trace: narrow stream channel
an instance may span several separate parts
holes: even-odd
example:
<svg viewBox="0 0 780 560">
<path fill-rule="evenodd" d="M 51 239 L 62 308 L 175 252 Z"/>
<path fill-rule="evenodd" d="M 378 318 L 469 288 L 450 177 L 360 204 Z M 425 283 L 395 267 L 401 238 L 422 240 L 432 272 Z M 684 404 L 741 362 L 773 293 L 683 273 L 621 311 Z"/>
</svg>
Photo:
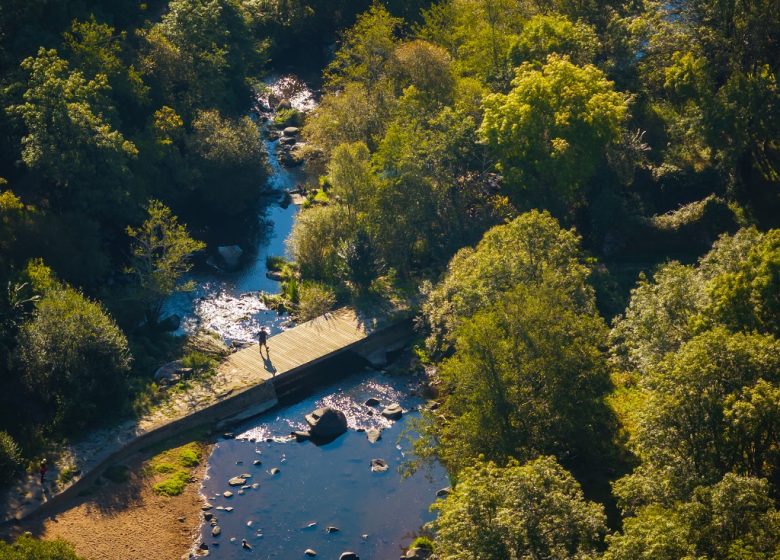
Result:
<svg viewBox="0 0 780 560">
<path fill-rule="evenodd" d="M 203 496 L 215 507 L 211 510 L 221 530 L 215 537 L 211 523 L 204 523 L 200 542 L 207 544 L 209 556 L 217 559 L 260 558 L 286 559 L 303 558 L 305 549 L 313 549 L 320 558 L 338 558 L 342 552 L 352 550 L 365 559 L 388 560 L 398 558 L 424 524 L 434 518 L 428 507 L 436 500 L 436 491 L 447 485 L 446 472 L 438 465 L 404 479 L 398 469 L 409 457 L 408 443 L 399 443 L 399 436 L 410 420 L 420 415 L 415 409 L 423 402 L 413 389 L 420 380 L 389 376 L 376 371 L 361 370 L 347 363 L 334 363 L 329 375 L 340 380 L 318 388 L 298 402 L 284 404 L 236 428 L 238 437 L 217 442 L 208 461 L 208 475 L 202 487 Z M 230 273 L 216 266 L 195 270 L 189 277 L 197 283 L 196 291 L 174 295 L 166 304 L 166 312 L 181 315 L 183 332 L 205 327 L 218 333 L 229 343 L 251 342 L 261 324 L 275 333 L 284 328 L 288 320 L 265 308 L 257 292 L 278 293 L 280 284 L 266 277 L 266 255 L 285 255 L 285 245 L 299 208 L 286 203 L 285 192 L 306 181 L 305 168 L 287 168 L 280 164 L 277 152 L 278 140 L 265 139 L 271 173 L 268 184 L 273 190 L 267 206 L 260 212 L 256 254 L 244 255 L 240 269 Z M 289 440 L 290 431 L 305 427 L 304 415 L 321 406 L 333 406 L 347 414 L 350 431 L 323 447 Z M 292 77 L 281 77 L 270 88 L 291 100 L 293 106 L 307 111 L 315 102 L 312 93 Z M 408 412 L 396 423 L 382 417 L 377 409 L 363 404 L 370 397 L 378 398 L 383 405 L 398 402 Z M 243 491 L 227 486 L 229 478 L 246 473 L 252 475 Z M 362 429 L 382 428 L 382 439 L 371 444 Z M 386 472 L 371 472 L 370 461 L 379 457 L 390 466 Z M 235 494 L 228 499 L 222 495 L 228 489 Z M 279 474 L 270 475 L 271 468 L 279 468 Z M 338 527 L 338 531 L 327 532 L 327 527 Z"/>
</svg>

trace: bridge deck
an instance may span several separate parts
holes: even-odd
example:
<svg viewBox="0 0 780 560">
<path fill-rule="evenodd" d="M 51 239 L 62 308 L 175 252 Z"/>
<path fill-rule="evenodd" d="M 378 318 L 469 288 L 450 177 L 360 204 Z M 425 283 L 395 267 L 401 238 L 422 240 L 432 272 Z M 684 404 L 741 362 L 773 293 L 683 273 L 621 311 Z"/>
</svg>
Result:
<svg viewBox="0 0 780 560">
<path fill-rule="evenodd" d="M 305 364 L 313 363 L 321 359 L 364 339 L 372 332 L 374 325 L 363 323 L 352 308 L 342 308 L 268 338 L 269 351 L 261 353 L 256 343 L 229 356 L 219 369 L 219 374 L 255 383 L 282 375 Z"/>
</svg>

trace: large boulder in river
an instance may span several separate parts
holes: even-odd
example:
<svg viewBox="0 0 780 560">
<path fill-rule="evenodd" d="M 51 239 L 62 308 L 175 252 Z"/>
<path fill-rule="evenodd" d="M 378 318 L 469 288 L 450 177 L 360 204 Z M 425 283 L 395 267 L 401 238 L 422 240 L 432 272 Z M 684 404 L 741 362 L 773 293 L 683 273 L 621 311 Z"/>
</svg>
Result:
<svg viewBox="0 0 780 560">
<path fill-rule="evenodd" d="M 357 553 L 349 551 L 345 552 L 344 552 L 340 555 L 339 560 L 359 560 L 359 557 Z"/>
<path fill-rule="evenodd" d="M 392 403 L 386 407 L 382 410 L 381 414 L 385 417 L 392 420 L 396 420 L 400 419 L 403 413 L 403 409 L 401 407 L 398 403 Z"/>
<path fill-rule="evenodd" d="M 309 434 L 312 441 L 316 443 L 322 443 L 330 441 L 347 431 L 347 422 L 346 417 L 343 412 L 329 407 L 322 407 L 305 416 L 307 422 L 310 426 Z"/>
<path fill-rule="evenodd" d="M 289 137 L 297 136 L 299 132 L 299 128 L 297 127 L 290 126 L 283 129 L 283 135 Z"/>
<path fill-rule="evenodd" d="M 217 250 L 220 256 L 229 269 L 237 268 L 243 251 L 238 245 L 230 245 L 226 246 L 219 246 Z"/>
</svg>

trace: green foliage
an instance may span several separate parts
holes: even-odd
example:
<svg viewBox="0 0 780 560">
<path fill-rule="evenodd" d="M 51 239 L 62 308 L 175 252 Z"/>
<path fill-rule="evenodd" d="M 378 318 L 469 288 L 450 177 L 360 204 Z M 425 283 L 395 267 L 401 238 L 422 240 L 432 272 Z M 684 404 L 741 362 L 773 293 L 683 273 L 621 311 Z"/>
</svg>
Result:
<svg viewBox="0 0 780 560">
<path fill-rule="evenodd" d="M 562 458 L 579 455 L 581 459 L 596 454 L 597 439 L 603 437 L 606 415 L 602 400 L 610 385 L 603 348 L 607 332 L 604 321 L 592 312 L 586 313 L 579 309 L 562 289 L 549 286 L 520 286 L 503 293 L 497 303 L 478 312 L 462 322 L 455 332 L 455 354 L 441 364 L 439 373 L 448 395 L 440 410 L 443 420 L 429 426 L 429 435 L 437 444 L 436 453 L 452 472 L 457 472 L 479 455 L 502 464 L 512 457 L 526 460 L 541 454 L 553 454 Z"/>
<path fill-rule="evenodd" d="M 302 212 L 298 217 L 288 240 L 291 255 L 299 267 L 303 277 L 315 280 L 323 280 L 336 278 L 340 269 L 340 258 L 337 247 L 349 237 L 351 231 L 345 208 L 340 205 L 317 206 Z"/>
<path fill-rule="evenodd" d="M 632 445 L 643 464 L 632 474 L 620 481 L 614 488 L 626 510 L 633 511 L 643 504 L 657 502 L 667 505 L 676 499 L 687 499 L 696 486 L 714 484 L 728 472 L 773 480 L 777 475 L 780 423 L 780 341 L 768 335 L 754 334 L 730 334 L 724 329 L 718 328 L 697 336 L 666 357 L 641 380 L 647 392 L 639 411 L 639 419 Z"/>
<path fill-rule="evenodd" d="M 498 159 L 498 168 L 515 190 L 515 198 L 528 197 L 532 204 L 540 204 L 562 216 L 582 202 L 581 188 L 603 163 L 606 148 L 618 140 L 628 109 L 628 96 L 617 91 L 601 70 L 591 65 L 579 67 L 559 55 L 550 55 L 541 69 L 527 63 L 518 68 L 516 77 L 512 82 L 513 89 L 507 94 L 495 94 L 486 96 L 484 120 L 479 131 L 482 137 Z"/>
<path fill-rule="evenodd" d="M 108 212 L 112 205 L 123 203 L 126 199 L 123 187 L 127 182 L 129 160 L 138 154 L 138 148 L 113 127 L 109 115 L 114 111 L 106 94 L 110 88 L 104 73 L 88 80 L 79 70 L 71 70 L 68 62 L 59 57 L 57 50 L 40 48 L 36 56 L 23 60 L 22 67 L 29 75 L 23 103 L 12 107 L 12 112 L 20 116 L 28 132 L 22 139 L 22 158 L 26 165 L 60 187 L 69 187 L 70 196 L 63 198 L 61 190 L 50 191 L 51 201 L 61 206 L 73 206 L 90 215 Z"/>
<path fill-rule="evenodd" d="M 266 258 L 266 268 L 270 271 L 277 272 L 281 271 L 283 267 L 287 264 L 287 260 L 284 257 L 275 255 L 268 255 Z"/>
<path fill-rule="evenodd" d="M 190 479 L 189 473 L 185 471 L 180 470 L 175 472 L 160 482 L 153 484 L 153 490 L 158 494 L 165 495 L 171 497 L 179 495 L 183 492 Z"/>
<path fill-rule="evenodd" d="M 632 290 L 631 300 L 623 316 L 617 319 L 611 336 L 614 353 L 622 365 L 647 372 L 667 354 L 674 351 L 698 332 L 716 325 L 723 325 L 734 331 L 752 331 L 777 333 L 777 290 L 772 270 L 777 260 L 777 229 L 763 234 L 752 228 L 745 228 L 731 235 L 722 236 L 709 253 L 701 258 L 697 266 L 686 266 L 674 262 L 661 266 L 656 270 L 652 281 L 642 276 L 636 288 Z"/>
<path fill-rule="evenodd" d="M 164 475 L 163 479 L 153 484 L 153 490 L 158 494 L 170 496 L 181 495 L 191 478 L 190 470 L 198 466 L 202 457 L 202 452 L 198 443 L 190 443 L 180 447 L 167 450 L 153 458 L 149 464 L 152 472 L 160 475 Z"/>
<path fill-rule="evenodd" d="M 434 545 L 433 541 L 429 538 L 424 536 L 420 536 L 415 538 L 411 543 L 409 548 L 418 548 L 426 550 L 433 550 Z"/>
<path fill-rule="evenodd" d="M 604 511 L 599 504 L 586 501 L 576 480 L 551 457 L 541 457 L 522 465 L 513 459 L 503 468 L 491 462 L 480 462 L 463 470 L 453 491 L 446 499 L 435 504 L 440 513 L 435 523 L 437 529 L 435 543 L 436 557 L 445 560 L 468 558 L 478 558 L 486 560 L 503 560 L 511 558 L 583 558 L 594 557 L 606 528 Z"/>
<path fill-rule="evenodd" d="M 52 418 L 52 425 L 59 431 L 72 433 L 107 416 L 115 416 L 126 396 L 125 378 L 129 370 L 130 360 L 127 339 L 100 304 L 93 302 L 71 287 L 59 285 L 46 291 L 36 305 L 32 318 L 22 326 L 18 336 L 17 359 L 28 388 L 45 403 Z"/>
<path fill-rule="evenodd" d="M 780 520 L 766 480 L 739 476 L 729 472 L 717 484 L 697 488 L 690 500 L 676 503 L 668 507 L 654 505 L 641 508 L 636 516 L 625 519 L 622 533 L 607 537 L 609 546 L 603 558 L 607 560 L 676 560 L 680 558 L 706 558 L 716 560 L 747 558 L 758 560 L 774 558 L 780 551 Z"/>
<path fill-rule="evenodd" d="M 0 488 L 3 488 L 12 481 L 14 476 L 21 466 L 21 456 L 19 446 L 9 434 L 4 431 L 0 431 Z"/>
<path fill-rule="evenodd" d="M 292 108 L 288 109 L 282 109 L 276 112 L 273 119 L 274 125 L 278 128 L 282 128 L 292 126 L 300 127 L 303 123 L 303 116 L 296 108 Z"/>
<path fill-rule="evenodd" d="M 314 282 L 302 282 L 298 291 L 297 304 L 294 315 L 301 322 L 313 319 L 330 311 L 334 308 L 336 301 L 336 297 L 334 291 L 326 285 L 321 284 Z"/>
<path fill-rule="evenodd" d="M 0 539 L 0 560 L 86 560 L 77 555 L 73 549 L 72 545 L 62 540 L 56 540 L 52 541 L 36 539 L 30 535 L 23 535 L 14 542 L 9 544 Z"/>
<path fill-rule="evenodd" d="M 260 138 L 260 133 L 254 121 L 248 117 L 237 119 L 224 118 L 215 110 L 197 111 L 192 124 L 193 133 L 188 137 L 188 144 L 193 153 L 199 158 L 195 172 L 195 188 L 203 204 L 221 213 L 234 214 L 252 207 L 257 200 L 260 193 L 260 187 L 265 179 L 265 154 Z"/>
<path fill-rule="evenodd" d="M 164 299 L 176 290 L 187 290 L 192 288 L 187 284 L 177 284 L 182 275 L 191 269 L 190 258 L 193 253 L 205 248 L 205 244 L 191 238 L 185 226 L 181 225 L 168 207 L 156 200 L 151 200 L 147 209 L 148 217 L 139 228 L 127 227 L 127 233 L 133 241 L 132 262 L 129 272 L 135 276 L 139 291 L 138 297 L 145 310 L 147 320 L 154 325 L 159 318 Z"/>
<path fill-rule="evenodd" d="M 394 54 L 396 43 L 395 33 L 402 21 L 392 16 L 380 3 L 374 3 L 369 10 L 359 16 L 355 25 L 344 34 L 341 45 L 333 60 L 325 72 L 326 85 L 332 88 L 339 88 L 350 82 L 361 84 L 371 91 L 385 73 L 385 66 Z"/>
<path fill-rule="evenodd" d="M 573 231 L 562 229 L 556 220 L 545 212 L 532 211 L 522 215 L 507 224 L 495 227 L 488 231 L 476 247 L 463 249 L 454 256 L 441 283 L 431 290 L 423 306 L 423 312 L 431 332 L 428 343 L 431 348 L 441 348 L 461 322 L 480 310 L 500 300 L 504 293 L 519 285 L 530 287 L 548 287 L 561 290 L 579 310 L 591 313 L 594 308 L 593 291 L 587 283 L 589 271 L 580 247 L 580 237 Z"/>
<path fill-rule="evenodd" d="M 596 33 L 592 26 L 582 22 L 574 22 L 562 15 L 552 14 L 550 15 L 537 15 L 529 19 L 523 27 L 522 31 L 511 49 L 511 58 L 514 65 L 519 65 L 525 62 L 544 64 L 547 59 L 548 55 L 555 53 L 569 57 L 572 62 L 579 65 L 589 64 L 593 63 L 600 46 Z"/>
<path fill-rule="evenodd" d="M 360 228 L 353 238 L 346 242 L 341 255 L 343 259 L 346 273 L 346 277 L 357 290 L 359 292 L 364 292 L 370 287 L 371 283 L 379 274 L 379 264 L 375 249 L 374 244 L 366 231 Z"/>
</svg>

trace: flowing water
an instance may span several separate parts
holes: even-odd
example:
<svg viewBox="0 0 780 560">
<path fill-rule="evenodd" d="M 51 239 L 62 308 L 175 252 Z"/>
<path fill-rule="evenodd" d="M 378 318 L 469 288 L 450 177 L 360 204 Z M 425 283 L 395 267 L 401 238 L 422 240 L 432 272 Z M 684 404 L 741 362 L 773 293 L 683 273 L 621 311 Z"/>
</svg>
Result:
<svg viewBox="0 0 780 560">
<path fill-rule="evenodd" d="M 201 541 L 209 546 L 209 556 L 220 559 L 256 558 L 281 559 L 303 558 L 305 549 L 313 549 L 320 558 L 336 558 L 349 549 L 364 559 L 397 559 L 425 523 L 434 518 L 428 507 L 435 501 L 435 492 L 447 484 L 445 471 L 437 465 L 404 479 L 398 469 L 409 458 L 408 442 L 398 440 L 403 429 L 419 414 L 415 409 L 423 402 L 413 389 L 418 380 L 388 376 L 376 371 L 360 371 L 354 364 L 334 363 L 328 376 L 342 379 L 319 388 L 299 402 L 283 405 L 238 427 L 239 437 L 218 442 L 208 460 L 208 474 L 202 489 L 222 532 L 213 537 L 211 524 L 203 524 Z M 250 342 L 261 325 L 275 333 L 289 325 L 289 319 L 265 308 L 258 293 L 279 293 L 279 283 L 266 277 L 266 256 L 285 254 L 285 242 L 299 210 L 284 193 L 306 181 L 305 169 L 282 167 L 277 156 L 278 140 L 265 139 L 271 173 L 269 202 L 259 214 L 256 238 L 238 244 L 245 250 L 239 269 L 228 273 L 215 257 L 189 275 L 198 287 L 192 292 L 177 294 L 168 301 L 165 311 L 183 317 L 181 330 L 188 333 L 203 327 L 219 333 L 228 343 Z M 347 414 L 349 431 L 329 444 L 296 443 L 288 436 L 293 430 L 305 428 L 304 415 L 321 406 L 333 406 Z M 311 91 L 293 77 L 283 77 L 270 84 L 268 93 L 256 102 L 259 114 L 269 119 L 275 99 L 286 98 L 302 112 L 314 108 L 315 98 Z M 362 404 L 370 397 L 377 397 L 383 405 L 398 401 L 407 412 L 396 423 L 381 417 L 379 410 Z M 227 485 L 229 478 L 246 473 L 251 475 L 244 490 Z M 386 472 L 371 472 L 370 461 L 380 457 L 390 466 Z M 383 438 L 371 444 L 362 429 L 381 428 Z M 222 495 L 228 489 L 235 494 L 229 499 Z M 279 474 L 270 474 L 272 468 L 279 468 Z M 328 526 L 340 529 L 329 533 Z"/>
<path fill-rule="evenodd" d="M 436 500 L 436 491 L 447 485 L 446 473 L 438 464 L 404 479 L 398 470 L 410 458 L 407 440 L 398 438 L 409 421 L 420 414 L 414 409 L 423 401 L 409 389 L 410 378 L 395 378 L 376 372 L 361 371 L 347 377 L 294 404 L 281 407 L 239 427 L 236 438 L 218 442 L 209 460 L 208 476 L 203 485 L 203 494 L 212 506 L 222 533 L 213 538 L 211 524 L 203 526 L 201 540 L 209 546 L 210 557 L 233 560 L 241 558 L 290 559 L 303 558 L 305 549 L 313 549 L 320 558 L 337 559 L 343 551 L 354 551 L 363 559 L 389 560 L 399 558 L 424 524 L 434 518 L 428 507 Z M 304 415 L 321 406 L 330 406 L 346 412 L 349 428 L 348 432 L 329 444 L 317 446 L 309 442 L 298 443 L 289 438 L 290 431 L 305 428 Z M 398 422 L 392 422 L 380 416 L 379 409 L 362 404 L 370 397 L 377 397 L 383 405 L 398 401 L 408 411 Z M 242 493 L 227 483 L 231 477 L 251 474 Z M 382 428 L 382 438 L 372 444 L 362 430 L 370 428 Z M 390 468 L 384 472 L 371 472 L 371 459 L 383 459 Z M 222 495 L 227 489 L 235 494 L 227 499 Z M 327 527 L 338 527 L 338 532 L 328 532 Z M 232 512 L 220 508 L 233 507 Z M 241 544 L 245 541 L 252 551 Z"/>
</svg>

